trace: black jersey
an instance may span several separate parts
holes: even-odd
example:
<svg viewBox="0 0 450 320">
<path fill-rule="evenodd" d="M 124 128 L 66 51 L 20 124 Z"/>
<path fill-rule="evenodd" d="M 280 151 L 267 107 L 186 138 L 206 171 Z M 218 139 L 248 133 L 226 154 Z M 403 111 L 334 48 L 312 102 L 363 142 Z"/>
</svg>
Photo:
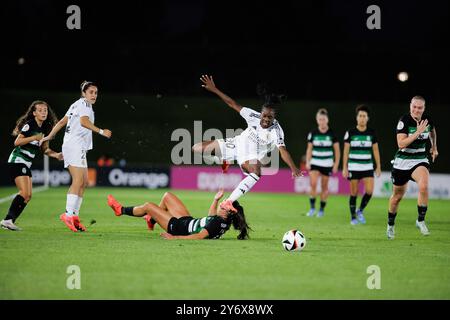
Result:
<svg viewBox="0 0 450 320">
<path fill-rule="evenodd" d="M 24 164 L 29 168 L 31 168 L 32 163 L 36 155 L 40 149 L 38 140 L 34 140 L 25 145 L 15 147 L 9 157 L 8 163 L 20 163 Z M 43 133 L 42 127 L 39 127 L 34 118 L 28 121 L 21 129 L 20 134 L 27 138 L 35 135 Z"/>
<path fill-rule="evenodd" d="M 426 129 L 418 138 L 405 148 L 400 149 L 396 152 L 393 164 L 393 169 L 408 170 L 421 163 L 429 163 L 427 156 L 426 144 L 430 137 L 430 133 L 434 127 L 433 123 L 428 115 L 424 114 L 423 115 L 421 120 L 428 120 L 428 124 Z M 400 118 L 396 130 L 397 134 L 402 133 L 406 134 L 408 136 L 413 135 L 417 129 L 418 122 L 408 113 Z"/>
<path fill-rule="evenodd" d="M 209 239 L 216 239 L 221 237 L 230 227 L 230 223 L 226 220 L 221 217 L 217 216 L 207 216 L 207 217 L 195 219 L 191 220 L 188 228 L 189 234 L 193 234 L 198 233 L 203 229 L 207 230 L 209 235 L 208 236 Z"/>
</svg>

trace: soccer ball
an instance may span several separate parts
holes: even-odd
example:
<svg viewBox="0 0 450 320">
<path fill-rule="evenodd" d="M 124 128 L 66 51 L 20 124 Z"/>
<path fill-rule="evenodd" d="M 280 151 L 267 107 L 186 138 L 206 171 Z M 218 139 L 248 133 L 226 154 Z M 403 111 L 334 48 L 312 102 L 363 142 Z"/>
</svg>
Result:
<svg viewBox="0 0 450 320">
<path fill-rule="evenodd" d="M 284 248 L 288 251 L 302 251 L 304 248 L 306 244 L 306 239 L 303 234 L 299 231 L 294 229 L 295 230 L 290 230 L 284 234 L 282 241 L 282 244 Z"/>
</svg>

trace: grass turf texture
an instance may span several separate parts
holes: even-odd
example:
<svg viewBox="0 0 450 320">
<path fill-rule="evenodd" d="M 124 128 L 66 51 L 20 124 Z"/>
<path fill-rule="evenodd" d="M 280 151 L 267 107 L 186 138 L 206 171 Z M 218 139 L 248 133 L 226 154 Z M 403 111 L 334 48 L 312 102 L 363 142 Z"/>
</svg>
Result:
<svg viewBox="0 0 450 320">
<path fill-rule="evenodd" d="M 158 225 L 153 232 L 148 231 L 144 219 L 125 216 L 116 217 L 106 203 L 106 194 L 111 193 L 126 205 L 140 204 L 146 201 L 158 202 L 164 190 L 94 188 L 86 191 L 81 213 L 82 222 L 88 225 L 92 218 L 98 221 L 84 233 L 74 233 L 68 230 L 58 218 L 65 205 L 66 188 L 55 188 L 35 194 L 18 222 L 24 230 L 20 232 L 0 231 L 0 299 L 450 299 L 450 230 L 449 201 L 431 200 L 427 222 L 432 235 L 423 237 L 414 225 L 417 213 L 415 200 L 403 200 L 396 223 L 396 240 L 386 240 L 387 199 L 372 199 L 366 211 L 367 225 L 349 225 L 348 197 L 330 197 L 324 218 L 311 218 L 304 216 L 309 206 L 307 196 L 280 194 L 248 193 L 241 201 L 252 229 L 250 241 L 236 241 L 237 231 L 228 231 L 221 240 L 169 241 L 159 237 L 161 230 Z M 205 216 L 214 193 L 182 191 L 173 191 L 183 200 L 194 217 Z M 295 228 L 301 230 L 308 239 L 304 252 L 287 252 L 282 248 L 281 239 L 286 231 Z M 81 290 L 69 290 L 66 286 L 68 265 L 78 265 L 81 270 Z M 369 290 L 366 285 L 369 275 L 366 268 L 371 265 L 378 265 L 381 269 L 381 290 Z M 1 188 L 1 197 L 14 193 L 14 188 Z M 9 202 L 0 204 L 2 215 L 8 210 Z"/>
</svg>

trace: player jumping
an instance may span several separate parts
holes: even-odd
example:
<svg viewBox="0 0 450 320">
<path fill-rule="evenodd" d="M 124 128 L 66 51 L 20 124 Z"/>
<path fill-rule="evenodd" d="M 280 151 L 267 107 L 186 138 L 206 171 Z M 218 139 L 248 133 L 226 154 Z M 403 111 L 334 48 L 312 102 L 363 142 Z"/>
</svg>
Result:
<svg viewBox="0 0 450 320">
<path fill-rule="evenodd" d="M 219 90 L 215 85 L 212 76 L 204 75 L 200 79 L 203 83 L 202 87 L 211 92 L 217 95 L 230 107 L 239 113 L 247 122 L 247 129 L 239 135 L 232 138 L 205 141 L 198 143 L 193 146 L 193 152 L 211 154 L 212 159 L 217 163 L 224 161 L 228 162 L 236 160 L 246 176 L 234 190 L 228 198 L 220 204 L 221 208 L 236 212 L 235 208 L 231 204 L 250 190 L 259 181 L 261 174 L 262 159 L 277 146 L 284 162 L 290 167 L 293 177 L 299 177 L 301 174 L 299 170 L 295 165 L 284 143 L 284 134 L 282 129 L 275 117 L 275 107 L 281 102 L 280 97 L 272 94 L 264 94 L 265 101 L 260 112 L 242 106 Z"/>
</svg>

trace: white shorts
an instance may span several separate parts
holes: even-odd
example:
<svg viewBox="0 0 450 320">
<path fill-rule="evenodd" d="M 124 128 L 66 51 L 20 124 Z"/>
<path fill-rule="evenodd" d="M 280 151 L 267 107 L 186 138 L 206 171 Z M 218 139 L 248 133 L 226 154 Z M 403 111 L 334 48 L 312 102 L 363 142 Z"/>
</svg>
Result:
<svg viewBox="0 0 450 320">
<path fill-rule="evenodd" d="M 84 150 L 80 148 L 68 147 L 63 145 L 62 147 L 62 151 L 64 159 L 64 167 L 66 168 L 69 166 L 84 168 L 87 168 L 87 150 Z"/>
<path fill-rule="evenodd" d="M 248 142 L 249 141 L 242 141 L 239 136 L 225 139 L 217 139 L 222 157 L 223 160 L 230 162 L 237 161 L 240 166 L 245 162 L 251 160 L 260 160 L 264 158 L 265 154 L 258 154 L 256 145 Z"/>
</svg>

